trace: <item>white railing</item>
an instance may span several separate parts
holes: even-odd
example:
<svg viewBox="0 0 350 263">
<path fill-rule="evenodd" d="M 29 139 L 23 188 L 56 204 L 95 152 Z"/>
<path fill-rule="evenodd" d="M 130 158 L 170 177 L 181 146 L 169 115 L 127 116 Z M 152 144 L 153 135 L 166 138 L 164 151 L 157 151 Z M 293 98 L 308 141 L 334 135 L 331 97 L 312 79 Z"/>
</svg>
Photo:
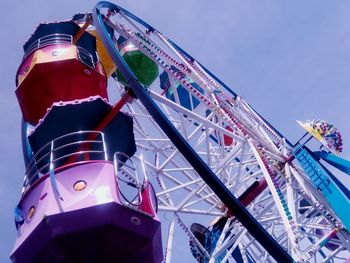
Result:
<svg viewBox="0 0 350 263">
<path fill-rule="evenodd" d="M 36 50 L 43 47 L 58 44 L 72 44 L 73 42 L 73 36 L 71 35 L 59 33 L 54 33 L 56 34 L 52 34 L 44 36 L 33 42 L 26 50 L 24 55 L 23 60 L 30 54 Z"/>
<path fill-rule="evenodd" d="M 69 44 L 73 45 L 73 36 L 71 35 L 59 33 L 54 33 L 56 34 L 52 34 L 44 36 L 35 41 L 29 46 L 25 52 L 23 59 L 24 60 L 28 55 L 37 50 L 44 47 L 52 45 L 65 44 Z M 93 57 L 87 50 L 80 46 L 77 46 L 77 54 L 80 61 L 86 65 L 90 67 L 95 68 L 95 62 Z"/>
<path fill-rule="evenodd" d="M 85 49 L 79 46 L 77 46 L 77 52 L 79 60 L 86 65 L 90 67 L 95 68 L 95 63 L 92 55 Z"/>
<path fill-rule="evenodd" d="M 142 202 L 142 191 L 144 188 L 144 180 L 140 181 L 137 170 L 129 156 L 121 152 L 116 152 L 114 155 L 114 166 L 116 178 L 118 182 L 118 187 L 119 193 L 122 198 L 122 203 L 126 205 L 139 206 Z"/>
<path fill-rule="evenodd" d="M 103 133 L 98 131 L 78 131 L 61 136 L 44 145 L 30 160 L 26 168 L 25 178 L 23 187 L 24 187 L 23 191 L 30 187 L 34 182 L 49 172 L 50 164 L 56 169 L 65 165 L 77 163 L 82 161 L 101 160 L 108 160 L 107 152 Z"/>
</svg>

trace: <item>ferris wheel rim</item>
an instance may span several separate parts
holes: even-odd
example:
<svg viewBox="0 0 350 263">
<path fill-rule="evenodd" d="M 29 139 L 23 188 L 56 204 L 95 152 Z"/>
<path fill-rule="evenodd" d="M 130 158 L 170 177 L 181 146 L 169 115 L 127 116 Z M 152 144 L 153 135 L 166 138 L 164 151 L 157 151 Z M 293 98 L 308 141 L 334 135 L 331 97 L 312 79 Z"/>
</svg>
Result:
<svg viewBox="0 0 350 263">
<path fill-rule="evenodd" d="M 276 260 L 282 258 L 286 260 L 286 262 L 292 262 L 292 258 L 290 256 L 267 232 L 242 205 L 215 175 L 212 171 L 202 160 L 192 148 L 177 131 L 145 91 L 120 55 L 109 36 L 102 20 L 100 9 L 106 7 L 113 10 L 119 6 L 106 2 L 99 2 L 94 9 L 93 14 L 94 21 L 96 21 L 95 26 L 102 40 L 116 65 L 127 80 L 133 91 L 142 103 L 146 106 L 148 111 L 184 156 L 195 169 L 197 172 L 230 210 L 235 210 L 238 216 L 236 216 L 240 221 L 255 237 Z"/>
<path fill-rule="evenodd" d="M 133 15 L 132 16 L 137 18 L 140 21 L 144 22 L 146 24 L 143 24 L 146 28 L 151 29 L 156 31 L 155 29 L 146 23 L 142 20 Z M 267 121 L 263 119 L 255 110 L 251 109 L 254 113 L 258 115 L 258 118 L 262 118 L 265 122 Z M 131 85 L 133 81 L 133 77 L 129 78 L 128 85 L 130 82 L 130 86 Z M 117 5 L 117 8 L 114 10 L 124 10 L 129 13 L 131 13 L 126 10 L 121 8 L 120 9 Z M 284 138 L 282 139 L 286 140 L 284 142 L 290 146 L 290 143 Z M 109 4 L 111 3 L 106 2 L 102 2 L 102 3 Z M 116 5 L 111 4 L 112 6 L 112 7 Z M 130 76 L 131 74 L 131 77 L 133 73 L 131 72 Z M 271 125 L 269 126 L 273 128 Z M 276 131 L 277 133 L 278 135 L 278 131 Z M 152 93 L 150 92 L 151 93 L 147 95 L 149 95 Z M 118 51 L 117 52 L 118 54 Z"/>
</svg>

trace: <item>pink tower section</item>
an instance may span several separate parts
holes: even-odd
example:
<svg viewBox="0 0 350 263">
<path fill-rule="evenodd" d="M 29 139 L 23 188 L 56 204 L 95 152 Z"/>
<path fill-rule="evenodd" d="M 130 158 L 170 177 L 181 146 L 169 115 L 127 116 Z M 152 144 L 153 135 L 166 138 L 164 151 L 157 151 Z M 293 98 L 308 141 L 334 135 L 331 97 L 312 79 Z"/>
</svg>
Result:
<svg viewBox="0 0 350 263">
<path fill-rule="evenodd" d="M 102 262 L 160 262 L 162 258 L 161 250 L 160 223 L 153 207 L 148 206 L 147 209 L 137 210 L 142 207 L 129 207 L 122 204 L 118 191 L 118 187 L 112 163 L 103 161 L 79 164 L 70 168 L 57 172 L 56 179 L 61 198 L 58 197 L 52 187 L 49 176 L 44 176 L 25 192 L 19 204 L 22 210 L 26 214 L 23 225 L 19 228 L 15 245 L 11 257 L 14 262 L 53 262 L 56 257 L 64 259 L 77 260 L 94 257 Z M 86 187 L 81 190 L 75 190 L 75 185 L 83 181 Z M 96 249 L 94 253 L 88 252 L 87 248 Z"/>
</svg>

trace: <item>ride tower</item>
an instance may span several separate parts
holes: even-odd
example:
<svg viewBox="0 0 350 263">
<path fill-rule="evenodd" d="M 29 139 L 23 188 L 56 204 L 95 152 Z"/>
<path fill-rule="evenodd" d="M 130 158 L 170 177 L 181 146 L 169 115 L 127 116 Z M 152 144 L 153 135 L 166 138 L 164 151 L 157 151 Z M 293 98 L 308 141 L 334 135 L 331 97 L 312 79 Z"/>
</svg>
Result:
<svg viewBox="0 0 350 263">
<path fill-rule="evenodd" d="M 22 128 L 23 151 L 26 168 L 22 195 L 15 211 L 17 238 L 11 257 L 14 262 L 161 262 L 162 250 L 160 232 L 160 221 L 156 214 L 157 206 L 154 190 L 146 177 L 130 158 L 136 150 L 132 118 L 119 110 L 131 98 L 126 91 L 122 98 L 114 106 L 109 103 L 107 91 L 107 79 L 116 69 L 102 45 L 91 22 L 91 14 L 77 14 L 71 20 L 40 24 L 24 46 L 24 57 L 17 73 L 16 82 L 17 86 L 16 93 L 23 115 Z"/>
</svg>

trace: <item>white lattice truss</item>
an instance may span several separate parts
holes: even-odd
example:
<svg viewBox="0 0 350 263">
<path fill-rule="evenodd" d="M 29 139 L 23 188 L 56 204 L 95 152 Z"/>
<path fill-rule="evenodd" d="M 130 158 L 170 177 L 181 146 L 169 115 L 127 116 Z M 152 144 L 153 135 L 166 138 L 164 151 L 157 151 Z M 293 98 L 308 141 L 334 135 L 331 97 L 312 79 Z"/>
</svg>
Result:
<svg viewBox="0 0 350 263">
<path fill-rule="evenodd" d="M 285 142 L 242 98 L 233 96 L 218 83 L 195 61 L 191 60 L 174 48 L 167 38 L 157 31 L 150 32 L 120 12 L 110 17 L 107 23 L 111 26 L 121 35 L 128 39 L 140 50 L 159 65 L 160 72 L 164 71 L 168 73 L 171 89 L 174 95 L 173 100 L 167 98 L 166 93 L 160 86 L 159 78 L 148 88 L 149 94 L 180 133 L 234 195 L 238 197 L 255 182 L 265 180 L 267 187 L 246 208 L 260 223 L 291 255 L 297 262 L 342 262 L 350 256 L 349 235 L 324 199 L 308 180 L 303 171 L 293 162 L 286 162 L 290 154 L 290 148 Z M 137 147 L 137 151 L 133 159 L 136 164 L 143 160 L 148 176 L 156 190 L 159 207 L 159 215 L 162 221 L 165 262 L 177 262 L 176 246 L 185 247 L 191 239 L 208 262 L 214 262 L 220 255 L 222 262 L 236 262 L 231 255 L 235 248 L 239 248 L 244 262 L 253 259 L 257 262 L 274 262 L 274 260 L 241 225 L 234 217 L 235 211 L 228 212 L 218 198 L 182 156 L 137 99 L 122 108 L 124 112 L 134 118 L 134 130 Z M 218 217 L 230 215 L 214 250 L 209 254 L 196 239 L 189 229 L 191 223 L 198 222 L 210 228 L 210 222 Z M 190 106 L 184 107 L 180 102 L 179 95 L 175 86 L 179 84 L 189 92 Z M 324 241 L 334 230 L 337 234 L 325 246 Z M 186 262 L 196 261 L 187 250 L 182 253 L 181 258 L 188 254 L 189 258 Z M 116 82 L 117 89 L 122 93 L 125 88 Z M 306 200 L 308 206 L 299 207 L 301 200 Z M 202 93 L 193 86 L 193 81 L 202 88 Z M 233 138 L 225 145 L 225 138 Z"/>
</svg>

